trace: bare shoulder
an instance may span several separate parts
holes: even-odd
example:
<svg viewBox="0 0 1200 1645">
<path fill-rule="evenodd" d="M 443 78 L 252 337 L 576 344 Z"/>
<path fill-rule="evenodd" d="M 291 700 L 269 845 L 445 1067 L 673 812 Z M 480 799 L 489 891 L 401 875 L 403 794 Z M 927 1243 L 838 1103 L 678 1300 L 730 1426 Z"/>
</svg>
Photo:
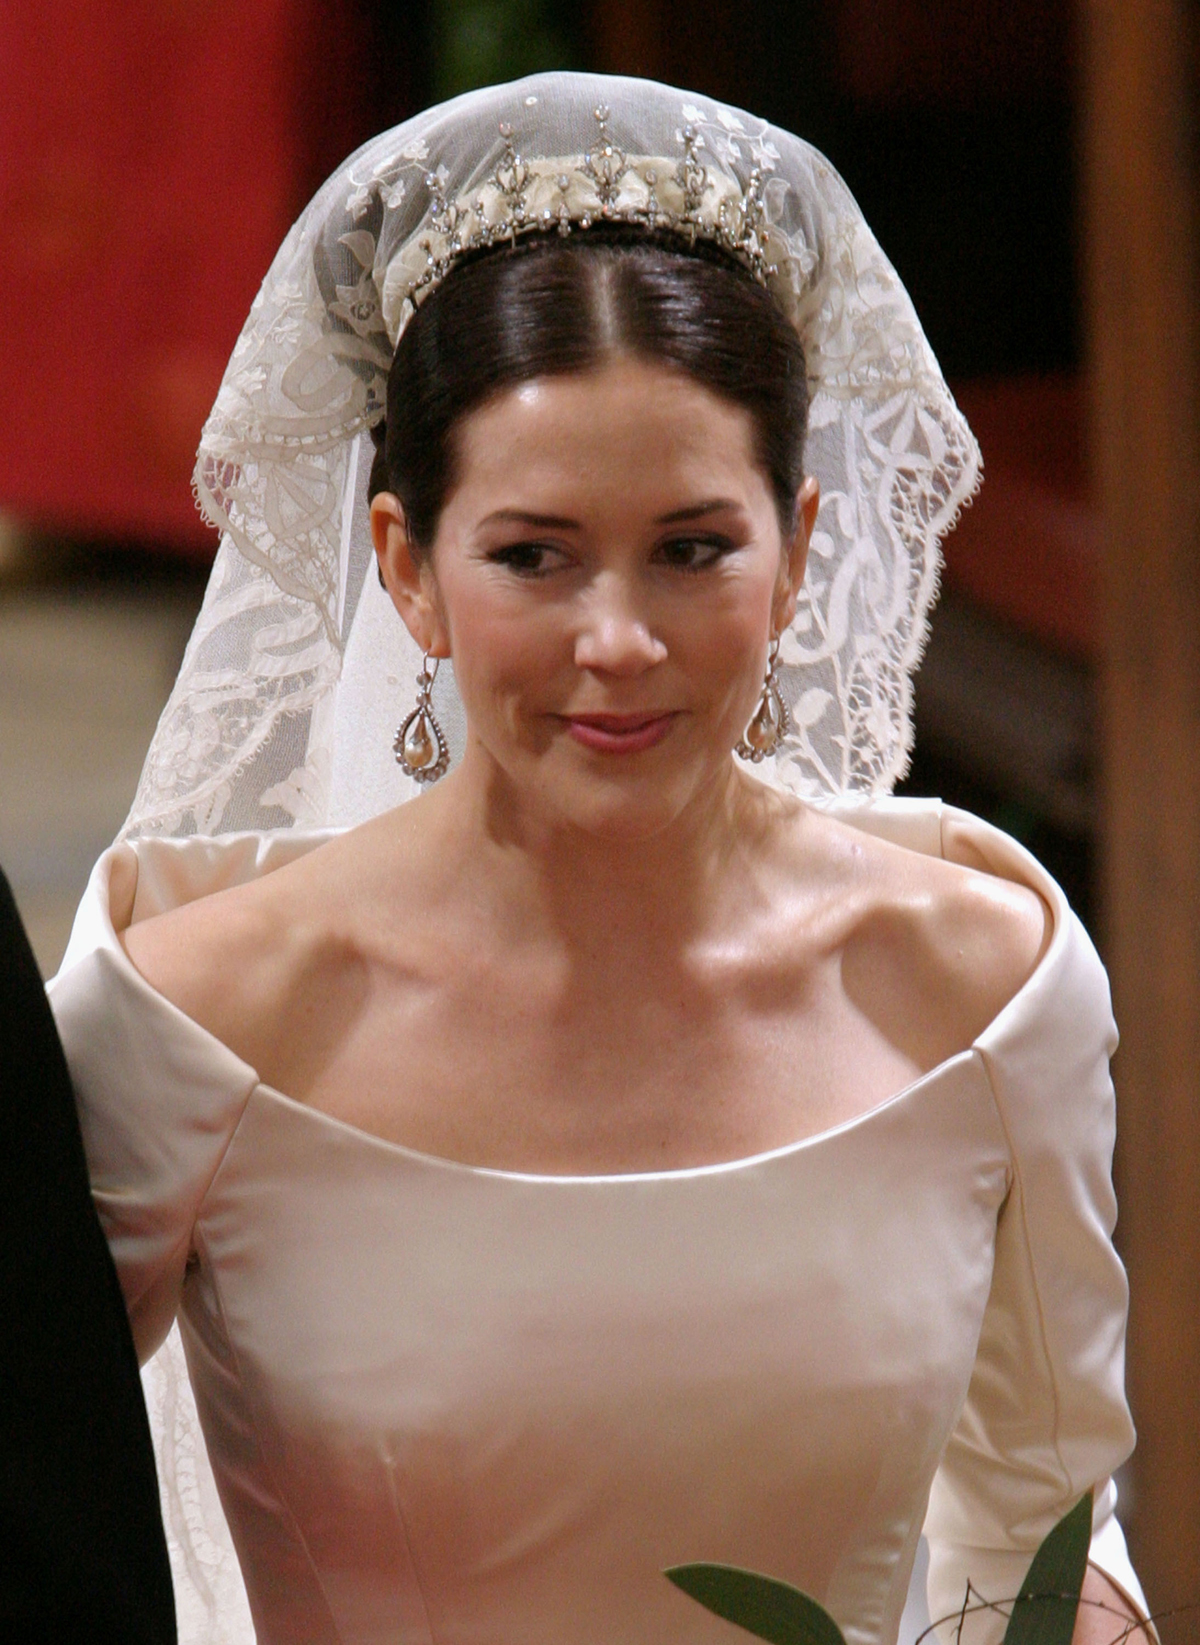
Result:
<svg viewBox="0 0 1200 1645">
<path fill-rule="evenodd" d="M 121 938 L 129 959 L 150 986 L 256 1069 L 275 1067 L 278 1049 L 295 1031 L 297 1014 L 311 1013 L 323 992 L 329 1005 L 336 1005 L 337 977 L 343 971 L 347 948 L 342 922 L 336 918 L 338 865 L 324 856 L 331 848 L 323 845 L 301 859 L 252 881 L 212 893 L 130 927 Z"/>
<path fill-rule="evenodd" d="M 210 1014 L 203 1008 L 227 992 L 237 993 L 236 977 L 243 988 L 262 970 L 265 958 L 276 949 L 281 932 L 278 889 L 270 877 L 214 892 L 129 927 L 121 939 L 129 958 L 147 982 L 187 1014 L 203 1021 Z"/>
<path fill-rule="evenodd" d="M 916 925 L 934 966 L 962 987 L 965 1003 L 974 1000 L 981 1032 L 1029 979 L 1049 944 L 1052 931 L 1050 909 L 1033 888 L 982 869 L 937 859 L 918 858 L 911 870 L 916 884 Z"/>
<path fill-rule="evenodd" d="M 920 1066 L 928 1068 L 972 1044 L 1030 978 L 1048 946 L 1052 932 L 1050 910 L 1032 887 L 977 867 L 911 850 L 823 817 L 821 842 L 837 865 L 846 916 L 842 934 L 841 968 L 844 987 L 855 1005 Z"/>
</svg>

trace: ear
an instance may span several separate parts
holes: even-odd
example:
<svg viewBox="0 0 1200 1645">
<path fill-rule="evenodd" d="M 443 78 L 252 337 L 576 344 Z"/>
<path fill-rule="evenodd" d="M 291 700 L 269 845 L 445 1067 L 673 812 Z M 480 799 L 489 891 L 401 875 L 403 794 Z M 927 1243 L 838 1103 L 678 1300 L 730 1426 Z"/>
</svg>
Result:
<svg viewBox="0 0 1200 1645">
<path fill-rule="evenodd" d="M 780 635 L 794 618 L 798 596 L 804 580 L 810 543 L 820 506 L 819 483 L 811 476 L 805 479 L 797 495 L 792 536 L 785 546 L 785 561 L 774 613 L 774 632 Z"/>
<path fill-rule="evenodd" d="M 429 556 L 414 552 L 401 502 L 394 494 L 385 492 L 376 495 L 370 506 L 371 531 L 382 583 L 414 640 L 427 656 L 450 657 L 449 633 Z"/>
</svg>

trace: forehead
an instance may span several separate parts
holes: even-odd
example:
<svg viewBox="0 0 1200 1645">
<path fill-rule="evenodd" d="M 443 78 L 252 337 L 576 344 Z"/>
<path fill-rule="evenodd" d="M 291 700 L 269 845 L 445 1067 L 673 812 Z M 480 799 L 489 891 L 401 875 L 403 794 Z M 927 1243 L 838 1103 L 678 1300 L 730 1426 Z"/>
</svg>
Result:
<svg viewBox="0 0 1200 1645">
<path fill-rule="evenodd" d="M 717 396 L 683 372 L 659 364 L 621 357 L 586 373 L 538 378 L 502 391 L 463 420 L 456 437 L 455 492 L 450 504 L 487 500 L 489 508 L 504 506 L 495 496 L 529 492 L 616 493 L 627 499 L 643 498 L 650 507 L 662 493 L 718 486 L 752 506 L 770 491 L 756 457 L 753 419 L 748 411 Z"/>
</svg>

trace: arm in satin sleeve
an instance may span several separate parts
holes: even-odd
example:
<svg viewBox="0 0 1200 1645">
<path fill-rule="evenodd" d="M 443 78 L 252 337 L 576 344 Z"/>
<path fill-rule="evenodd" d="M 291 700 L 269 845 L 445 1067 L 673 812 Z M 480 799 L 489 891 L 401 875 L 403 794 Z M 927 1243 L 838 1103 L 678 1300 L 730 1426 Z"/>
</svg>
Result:
<svg viewBox="0 0 1200 1645">
<path fill-rule="evenodd" d="M 48 991 L 75 1091 L 93 1195 L 123 1291 L 140 1360 L 144 1362 L 163 1340 L 177 1311 L 196 1217 L 257 1077 L 251 1069 L 150 987 L 135 970 L 116 937 L 133 908 L 138 859 L 127 845 L 106 853 L 93 872 L 64 964 Z"/>
<path fill-rule="evenodd" d="M 1117 1210 L 1111 1177 L 1116 1112 L 1108 1062 L 1116 1043 L 1106 975 L 1089 939 L 1059 894 L 1059 920 L 1036 987 L 1022 991 L 979 1041 L 1010 1147 L 1013 1183 L 999 1219 L 992 1284 L 967 1398 L 933 1484 L 925 1528 L 930 1547 L 929 1602 L 935 1620 L 959 1611 L 969 1582 L 990 1601 L 1015 1597 L 1041 1539 L 1090 1487 L 1096 1491 L 1091 1558 L 1146 1615 L 1145 1603 L 1116 1518 L 1112 1474 L 1133 1449 L 1134 1433 L 1124 1391 L 1124 1350 L 1127 1301 L 1126 1275 L 1111 1242 Z M 962 1633 L 963 1645 L 999 1645 L 1005 1629 L 1003 1615 L 974 1616 Z"/>
</svg>

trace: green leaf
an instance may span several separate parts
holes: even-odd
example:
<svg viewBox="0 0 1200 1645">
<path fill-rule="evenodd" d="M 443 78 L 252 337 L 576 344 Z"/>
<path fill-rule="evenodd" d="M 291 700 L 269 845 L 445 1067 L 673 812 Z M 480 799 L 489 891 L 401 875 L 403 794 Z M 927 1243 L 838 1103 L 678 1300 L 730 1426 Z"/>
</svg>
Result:
<svg viewBox="0 0 1200 1645">
<path fill-rule="evenodd" d="M 1090 1491 L 1048 1534 L 1036 1553 L 1016 1601 L 1004 1637 L 1004 1645 L 1071 1645 L 1091 1541 L 1094 1497 Z"/>
<path fill-rule="evenodd" d="M 845 1645 L 844 1637 L 835 1621 L 818 1602 L 788 1584 L 748 1570 L 713 1563 L 697 1563 L 668 1568 L 664 1573 L 675 1585 L 713 1613 L 773 1645 Z"/>
</svg>

